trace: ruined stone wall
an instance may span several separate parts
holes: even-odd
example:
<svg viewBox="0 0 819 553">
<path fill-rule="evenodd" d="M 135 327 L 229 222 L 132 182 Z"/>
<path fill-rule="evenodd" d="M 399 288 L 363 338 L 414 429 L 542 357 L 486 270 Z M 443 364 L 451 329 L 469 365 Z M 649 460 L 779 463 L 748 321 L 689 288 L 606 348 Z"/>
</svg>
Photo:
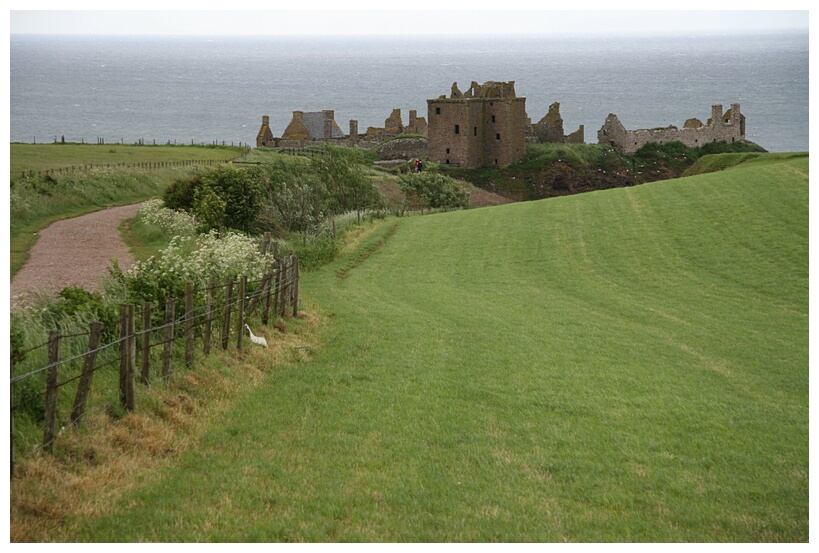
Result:
<svg viewBox="0 0 819 553">
<path fill-rule="evenodd" d="M 421 159 L 426 157 L 428 151 L 426 139 L 408 138 L 406 139 L 395 139 L 380 145 L 374 150 L 383 160 L 398 160 Z"/>
<path fill-rule="evenodd" d="M 708 143 L 721 141 L 730 142 L 745 141 L 745 117 L 741 114 L 739 104 L 732 104 L 728 111 L 723 114 L 721 105 L 712 105 L 712 116 L 704 126 L 696 119 L 688 119 L 682 129 L 672 126 L 662 128 L 646 129 L 627 131 L 615 114 L 609 114 L 604 124 L 598 132 L 598 143 L 611 145 L 625 154 L 633 154 L 643 146 L 649 143 L 665 144 L 671 142 L 678 141 L 689 147 L 698 148 Z"/>
<path fill-rule="evenodd" d="M 580 125 L 577 131 L 565 136 L 565 143 L 576 144 L 585 144 L 585 136 L 584 125 Z"/>
<path fill-rule="evenodd" d="M 564 127 L 562 118 L 559 111 L 560 105 L 557 101 L 549 106 L 549 112 L 539 121 L 530 127 L 529 132 L 533 137 L 527 141 L 542 143 L 576 143 L 581 144 L 585 143 L 584 126 L 581 124 L 578 130 L 568 135 L 564 135 Z"/>
</svg>

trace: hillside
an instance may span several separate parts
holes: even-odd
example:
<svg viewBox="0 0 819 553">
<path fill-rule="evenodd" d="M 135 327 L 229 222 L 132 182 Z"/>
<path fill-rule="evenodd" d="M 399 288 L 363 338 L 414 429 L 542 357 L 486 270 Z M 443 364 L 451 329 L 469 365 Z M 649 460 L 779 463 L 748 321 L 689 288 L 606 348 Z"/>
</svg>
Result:
<svg viewBox="0 0 819 553">
<path fill-rule="evenodd" d="M 808 159 L 803 158 L 765 164 L 748 163 L 717 173 L 541 201 L 382 222 L 351 254 L 302 280 L 307 309 L 324 318 L 323 345 L 308 362 L 286 365 L 265 376 L 174 466 L 125 494 L 116 509 L 80 525 L 80 541 L 285 541 L 734 542 L 808 541 Z"/>
<path fill-rule="evenodd" d="M 751 142 L 727 144 L 723 142 L 708 144 L 701 148 L 690 148 L 677 141 L 663 145 L 647 144 L 633 155 L 623 155 L 608 145 L 590 144 L 527 144 L 525 155 L 521 160 L 506 167 L 472 168 L 437 166 L 441 170 L 454 177 L 468 181 L 488 191 L 516 201 L 533 200 L 636 185 L 684 176 L 703 156 L 731 160 L 721 167 L 710 169 L 718 170 L 745 159 L 766 155 L 765 149 Z"/>
</svg>

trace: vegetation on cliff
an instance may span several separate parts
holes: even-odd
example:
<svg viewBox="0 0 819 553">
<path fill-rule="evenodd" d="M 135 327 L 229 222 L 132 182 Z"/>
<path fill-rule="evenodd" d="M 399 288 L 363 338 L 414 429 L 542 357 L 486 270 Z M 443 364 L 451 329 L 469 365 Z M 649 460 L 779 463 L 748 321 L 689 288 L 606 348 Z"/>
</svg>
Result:
<svg viewBox="0 0 819 553">
<path fill-rule="evenodd" d="M 631 156 L 620 153 L 610 146 L 594 144 L 528 144 L 523 159 L 506 167 L 481 168 L 473 169 L 439 165 L 439 170 L 447 174 L 470 182 L 479 187 L 516 201 L 526 201 L 606 189 L 623 187 L 679 177 L 698 160 L 705 155 L 720 153 L 764 153 L 764 149 L 750 142 L 727 144 L 723 142 L 709 144 L 701 148 L 690 148 L 676 141 L 665 145 L 648 144 Z"/>
</svg>

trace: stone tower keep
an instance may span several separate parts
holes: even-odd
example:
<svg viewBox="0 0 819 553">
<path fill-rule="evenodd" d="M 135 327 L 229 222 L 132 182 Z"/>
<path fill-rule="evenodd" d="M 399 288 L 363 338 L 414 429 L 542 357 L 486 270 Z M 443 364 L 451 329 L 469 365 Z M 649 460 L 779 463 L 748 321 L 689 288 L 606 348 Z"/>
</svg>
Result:
<svg viewBox="0 0 819 553">
<path fill-rule="evenodd" d="M 507 165 L 520 159 L 524 155 L 527 118 L 525 110 L 525 98 L 515 96 L 514 81 L 506 82 L 489 81 L 479 86 L 474 80 L 466 93 L 461 93 L 456 83 L 453 84 L 450 97 L 443 96 L 428 100 L 428 125 L 429 159 L 439 163 L 465 167 L 498 166 Z"/>
</svg>

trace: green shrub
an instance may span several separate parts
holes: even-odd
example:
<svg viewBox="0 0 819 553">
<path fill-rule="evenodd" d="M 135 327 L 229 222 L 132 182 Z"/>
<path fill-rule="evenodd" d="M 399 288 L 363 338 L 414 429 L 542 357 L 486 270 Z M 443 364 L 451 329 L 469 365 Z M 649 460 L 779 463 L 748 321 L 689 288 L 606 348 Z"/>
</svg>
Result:
<svg viewBox="0 0 819 553">
<path fill-rule="evenodd" d="M 176 179 L 168 186 L 163 196 L 164 204 L 169 209 L 186 211 L 192 213 L 194 209 L 194 200 L 196 191 L 203 186 L 202 174 L 196 174 Z"/>
<path fill-rule="evenodd" d="M 429 172 L 404 174 L 399 178 L 401 190 L 405 195 L 409 203 L 420 202 L 420 208 L 451 210 L 456 209 L 464 209 L 468 207 L 469 196 L 465 189 L 460 186 L 455 179 L 439 173 Z"/>
<path fill-rule="evenodd" d="M 231 229 L 249 233 L 254 230 L 261 207 L 259 187 L 246 169 L 237 169 L 227 165 L 218 165 L 202 171 L 190 177 L 185 177 L 175 180 L 168 188 L 163 196 L 166 208 L 187 211 L 195 216 L 199 224 L 199 231 L 206 232 L 213 229 L 222 231 Z"/>
</svg>

